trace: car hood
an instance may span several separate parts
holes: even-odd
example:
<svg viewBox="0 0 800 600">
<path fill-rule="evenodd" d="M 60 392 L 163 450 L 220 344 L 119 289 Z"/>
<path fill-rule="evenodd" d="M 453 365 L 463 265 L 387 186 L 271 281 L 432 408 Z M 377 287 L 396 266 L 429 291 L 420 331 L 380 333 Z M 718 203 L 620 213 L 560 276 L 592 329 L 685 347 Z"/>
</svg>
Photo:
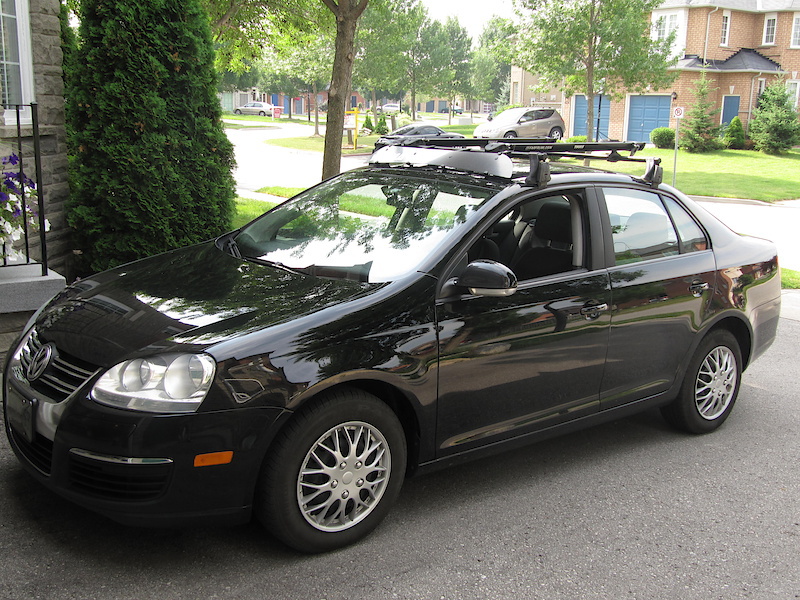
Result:
<svg viewBox="0 0 800 600">
<path fill-rule="evenodd" d="M 372 293 L 383 285 L 322 278 L 288 272 L 275 267 L 248 263 L 221 250 L 211 241 L 131 263 L 77 282 L 58 295 L 41 311 L 36 320 L 36 327 L 42 342 L 54 342 L 61 352 L 65 352 L 99 366 L 110 366 L 133 355 L 141 355 L 188 344 L 194 349 L 204 349 L 216 343 L 320 311 L 330 306 Z"/>
</svg>

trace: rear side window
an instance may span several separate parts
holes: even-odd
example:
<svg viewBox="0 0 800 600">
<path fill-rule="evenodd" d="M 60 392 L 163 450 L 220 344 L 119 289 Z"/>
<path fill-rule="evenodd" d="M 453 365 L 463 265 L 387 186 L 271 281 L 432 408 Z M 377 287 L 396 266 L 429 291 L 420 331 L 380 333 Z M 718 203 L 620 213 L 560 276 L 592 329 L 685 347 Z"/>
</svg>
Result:
<svg viewBox="0 0 800 600">
<path fill-rule="evenodd" d="M 677 229 L 680 240 L 680 252 L 683 253 L 702 251 L 708 249 L 708 241 L 703 231 L 699 226 L 683 207 L 673 199 L 668 197 L 664 197 L 664 201 Z"/>
<path fill-rule="evenodd" d="M 675 230 L 659 195 L 641 190 L 618 188 L 605 188 L 604 194 L 612 228 L 612 238 L 614 245 L 615 261 L 618 265 L 679 254 L 679 244 Z"/>
</svg>

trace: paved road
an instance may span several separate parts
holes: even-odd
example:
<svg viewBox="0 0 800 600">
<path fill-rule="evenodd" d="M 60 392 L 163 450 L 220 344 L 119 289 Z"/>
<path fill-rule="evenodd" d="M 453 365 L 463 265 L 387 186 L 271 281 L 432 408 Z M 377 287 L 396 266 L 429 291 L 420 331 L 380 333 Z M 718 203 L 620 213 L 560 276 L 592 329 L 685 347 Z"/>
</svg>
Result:
<svg viewBox="0 0 800 600">
<path fill-rule="evenodd" d="M 671 431 L 655 411 L 406 482 L 397 506 L 381 527 L 361 544 L 323 556 L 299 556 L 268 538 L 256 524 L 229 529 L 143 530 L 123 527 L 79 508 L 42 489 L 18 467 L 3 435 L 0 439 L 0 599 L 162 600 L 170 599 L 439 600 L 574 600 L 611 599 L 682 600 L 800 599 L 800 459 L 796 345 L 800 322 L 781 318 L 778 341 L 746 374 L 737 407 L 722 429 L 708 436 L 690 436 Z"/>
</svg>

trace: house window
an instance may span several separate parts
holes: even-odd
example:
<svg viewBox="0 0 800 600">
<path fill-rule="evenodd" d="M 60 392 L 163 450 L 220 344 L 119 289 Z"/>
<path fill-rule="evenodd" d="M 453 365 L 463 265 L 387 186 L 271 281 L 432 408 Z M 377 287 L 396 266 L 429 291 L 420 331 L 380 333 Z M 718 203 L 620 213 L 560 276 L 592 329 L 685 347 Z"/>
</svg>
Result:
<svg viewBox="0 0 800 600">
<path fill-rule="evenodd" d="M 0 85 L 2 89 L 1 99 L 6 108 L 6 123 L 14 121 L 16 113 L 14 109 L 8 107 L 15 104 L 28 104 L 34 100 L 32 58 L 29 21 L 26 0 L 1 0 L 0 5 Z M 30 108 L 22 109 L 20 115 L 23 122 L 30 122 Z"/>
<path fill-rule="evenodd" d="M 766 85 L 766 79 L 764 78 L 759 78 L 757 84 L 757 95 L 760 97 L 763 93 L 765 91 Z"/>
<path fill-rule="evenodd" d="M 791 48 L 800 48 L 800 13 L 794 13 L 792 32 L 791 41 Z"/>
<path fill-rule="evenodd" d="M 722 20 L 721 38 L 720 45 L 724 47 L 728 47 L 729 42 L 730 24 L 731 12 L 728 10 L 723 11 Z"/>
<path fill-rule="evenodd" d="M 790 99 L 796 109 L 800 106 L 800 80 L 789 80 L 786 84 L 787 89 L 789 93 Z"/>
<path fill-rule="evenodd" d="M 763 39 L 763 45 L 774 45 L 776 36 L 777 13 L 770 13 L 765 16 Z"/>
<path fill-rule="evenodd" d="M 655 36 L 658 41 L 666 39 L 669 34 L 677 29 L 678 23 L 678 15 L 674 13 L 671 14 L 659 16 L 655 24 Z"/>
</svg>

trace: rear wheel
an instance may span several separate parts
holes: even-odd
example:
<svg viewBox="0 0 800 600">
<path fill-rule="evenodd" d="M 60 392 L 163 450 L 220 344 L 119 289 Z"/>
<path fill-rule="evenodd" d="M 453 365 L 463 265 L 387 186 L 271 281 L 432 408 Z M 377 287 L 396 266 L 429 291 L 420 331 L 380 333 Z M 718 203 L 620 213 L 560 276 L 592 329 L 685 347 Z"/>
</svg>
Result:
<svg viewBox="0 0 800 600">
<path fill-rule="evenodd" d="M 554 139 L 559 140 L 562 138 L 563 134 L 563 130 L 559 127 L 554 127 L 550 130 L 549 135 L 549 137 Z"/>
<path fill-rule="evenodd" d="M 741 351 L 737 340 L 729 331 L 718 330 L 709 334 L 701 343 L 691 360 L 678 397 L 670 404 L 662 408 L 662 413 L 668 422 L 680 429 L 694 433 L 706 433 L 717 429 L 729 416 L 738 395 L 741 377 L 742 365 Z"/>
<path fill-rule="evenodd" d="M 319 400 L 299 413 L 277 439 L 264 464 L 255 505 L 257 516 L 271 532 L 289 546 L 304 552 L 321 552 L 345 546 L 362 538 L 374 529 L 386 515 L 400 491 L 406 468 L 406 443 L 402 427 L 393 411 L 376 397 L 360 390 L 348 389 L 335 392 Z"/>
<path fill-rule="evenodd" d="M 242 113 L 242 111 L 238 109 L 235 109 L 234 112 L 234 114 L 239 115 L 243 114 Z"/>
</svg>

